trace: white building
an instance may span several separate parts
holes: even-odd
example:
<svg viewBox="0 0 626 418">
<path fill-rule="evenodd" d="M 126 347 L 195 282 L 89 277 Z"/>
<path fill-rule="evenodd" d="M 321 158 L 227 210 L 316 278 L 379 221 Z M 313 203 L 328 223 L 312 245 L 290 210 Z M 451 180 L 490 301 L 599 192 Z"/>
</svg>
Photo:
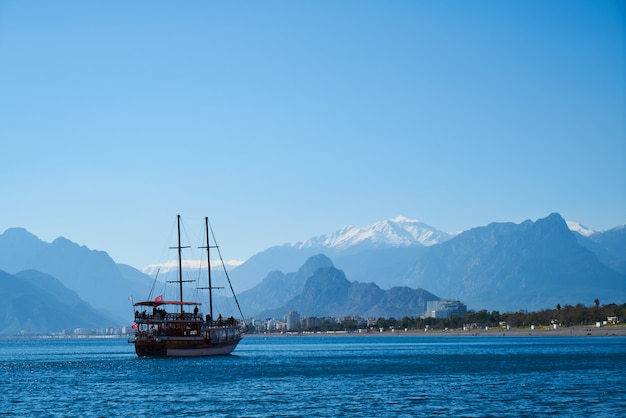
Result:
<svg viewBox="0 0 626 418">
<path fill-rule="evenodd" d="M 286 317 L 284 319 L 286 326 L 287 331 L 290 331 L 295 330 L 300 327 L 300 314 L 297 312 L 293 311 L 284 316 Z"/>
<path fill-rule="evenodd" d="M 440 299 L 442 300 L 431 301 L 427 301 L 427 311 L 425 317 L 438 318 L 447 318 L 457 315 L 455 316 L 461 317 L 465 316 L 467 309 L 466 305 L 461 302 L 457 300 L 449 299 Z"/>
</svg>

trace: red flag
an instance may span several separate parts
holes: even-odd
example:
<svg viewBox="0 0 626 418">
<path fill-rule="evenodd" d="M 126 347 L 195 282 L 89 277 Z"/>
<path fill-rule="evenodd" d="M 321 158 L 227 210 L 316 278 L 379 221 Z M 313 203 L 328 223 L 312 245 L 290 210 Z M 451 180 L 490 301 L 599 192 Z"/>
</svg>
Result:
<svg viewBox="0 0 626 418">
<path fill-rule="evenodd" d="M 160 295 L 156 297 L 154 301 L 157 302 L 161 302 L 163 300 L 162 295 Z"/>
<path fill-rule="evenodd" d="M 130 327 L 133 329 L 138 329 L 138 325 L 135 323 Z"/>
</svg>

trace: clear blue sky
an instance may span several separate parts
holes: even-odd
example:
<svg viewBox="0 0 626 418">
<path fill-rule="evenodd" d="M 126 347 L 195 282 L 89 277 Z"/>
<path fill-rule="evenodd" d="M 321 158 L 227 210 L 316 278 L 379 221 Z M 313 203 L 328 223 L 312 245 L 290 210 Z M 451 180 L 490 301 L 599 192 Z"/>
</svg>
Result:
<svg viewBox="0 0 626 418">
<path fill-rule="evenodd" d="M 192 220 L 209 215 L 225 259 L 244 259 L 271 246 L 324 234 L 348 224 L 361 226 L 400 215 L 420 220 L 445 231 L 463 230 L 493 222 L 535 220 L 552 212 L 600 231 L 626 222 L 626 8 L 623 1 L 235 1 L 0 1 L 0 233 L 11 227 L 23 227 L 47 242 L 61 236 L 93 249 L 107 251 L 116 261 L 142 268 L 161 254 L 176 214 Z"/>
</svg>

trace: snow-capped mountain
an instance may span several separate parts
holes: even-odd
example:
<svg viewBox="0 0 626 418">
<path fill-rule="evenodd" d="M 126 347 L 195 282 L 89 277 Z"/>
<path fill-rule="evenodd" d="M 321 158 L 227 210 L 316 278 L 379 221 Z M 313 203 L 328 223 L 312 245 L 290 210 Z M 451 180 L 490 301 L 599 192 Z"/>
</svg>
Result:
<svg viewBox="0 0 626 418">
<path fill-rule="evenodd" d="M 493 223 L 465 231 L 437 245 L 419 244 L 421 233 L 416 221 L 395 218 L 362 228 L 348 227 L 329 235 L 295 244 L 273 247 L 256 255 L 233 271 L 233 276 L 252 284 L 255 276 L 259 287 L 251 286 L 239 295 L 265 317 L 261 304 L 274 310 L 272 315 L 316 306 L 321 309 L 332 304 L 337 307 L 368 316 L 370 311 L 357 308 L 378 298 L 382 292 L 395 289 L 400 293 L 393 296 L 394 303 L 411 289 L 423 289 L 438 297 L 462 300 L 470 309 L 493 309 L 501 311 L 537 310 L 562 304 L 593 303 L 594 297 L 612 303 L 622 303 L 626 294 L 625 229 L 621 228 L 595 233 L 588 238 L 570 230 L 564 219 L 556 212 L 535 221 Z M 324 258 L 328 262 L 313 273 L 302 275 L 294 264 L 308 265 L 307 260 Z M 387 240 L 377 248 L 373 245 L 383 239 Z M 336 267 L 329 271 L 328 265 Z"/>
<path fill-rule="evenodd" d="M 584 226 L 578 222 L 572 221 L 566 221 L 566 223 L 568 227 L 571 231 L 576 232 L 586 237 L 588 237 L 596 233 L 596 231 L 590 229 Z"/>
<path fill-rule="evenodd" d="M 301 249 L 310 248 L 331 248 L 337 250 L 344 250 L 348 248 L 357 246 L 370 248 L 391 247 L 429 246 L 440 243 L 451 238 L 455 235 L 441 231 L 422 222 L 399 216 L 392 219 L 382 221 L 363 227 L 349 225 L 329 234 L 290 244 L 292 247 Z"/>
</svg>

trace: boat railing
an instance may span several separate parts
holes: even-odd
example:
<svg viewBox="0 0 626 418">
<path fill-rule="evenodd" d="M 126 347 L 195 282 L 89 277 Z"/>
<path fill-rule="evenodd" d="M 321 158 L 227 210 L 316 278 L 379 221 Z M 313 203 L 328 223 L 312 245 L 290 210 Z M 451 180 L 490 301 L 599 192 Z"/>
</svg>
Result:
<svg viewBox="0 0 626 418">
<path fill-rule="evenodd" d="M 138 322 L 167 321 L 204 321 L 205 325 L 209 327 L 229 327 L 238 326 L 240 322 L 233 317 L 225 318 L 223 319 L 219 318 L 216 320 L 211 320 L 208 314 L 205 319 L 203 313 L 168 313 L 164 311 L 155 313 L 137 312 L 135 314 L 135 321 Z"/>
<path fill-rule="evenodd" d="M 207 327 L 232 327 L 237 326 L 239 325 L 239 321 L 233 317 L 231 317 L 224 319 L 220 319 L 212 321 L 207 318 L 207 320 L 205 323 Z"/>
<path fill-rule="evenodd" d="M 135 314 L 135 321 L 167 321 L 174 321 L 178 320 L 182 321 L 199 320 L 204 320 L 202 313 L 168 313 L 163 311 L 161 312 L 156 312 L 151 314 L 144 312 L 141 313 L 137 312 Z"/>
</svg>

